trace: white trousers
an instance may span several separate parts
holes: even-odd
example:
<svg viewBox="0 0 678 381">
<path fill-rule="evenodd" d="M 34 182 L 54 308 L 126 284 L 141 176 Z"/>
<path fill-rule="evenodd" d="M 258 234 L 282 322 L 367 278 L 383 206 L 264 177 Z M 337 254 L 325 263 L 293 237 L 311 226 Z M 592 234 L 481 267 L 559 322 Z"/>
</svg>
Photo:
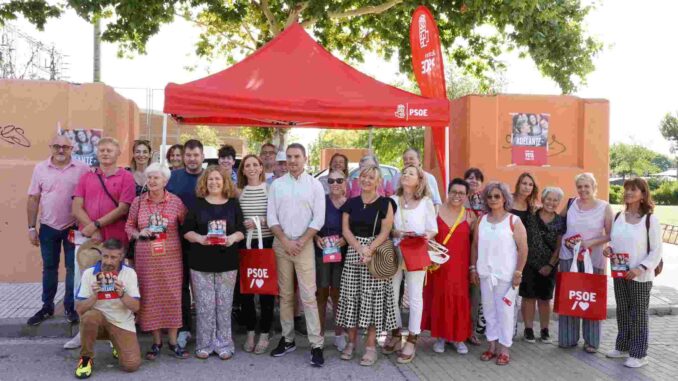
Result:
<svg viewBox="0 0 678 381">
<path fill-rule="evenodd" d="M 409 303 L 409 319 L 408 332 L 417 335 L 421 333 L 421 324 L 423 309 L 423 290 L 426 271 L 405 271 L 405 280 Z M 396 323 L 398 327 L 402 327 L 402 320 L 398 302 L 400 292 L 400 288 L 403 278 L 403 270 L 398 270 L 392 280 L 394 292 L 394 304 L 396 319 Z"/>
<path fill-rule="evenodd" d="M 497 341 L 505 347 L 511 347 L 513 341 L 515 318 L 515 303 L 511 306 L 506 305 L 502 299 L 511 287 L 511 283 L 500 280 L 496 280 L 496 286 L 492 285 L 491 277 L 480 278 L 481 297 L 483 309 L 483 313 L 486 321 L 486 336 L 488 341 Z"/>
</svg>

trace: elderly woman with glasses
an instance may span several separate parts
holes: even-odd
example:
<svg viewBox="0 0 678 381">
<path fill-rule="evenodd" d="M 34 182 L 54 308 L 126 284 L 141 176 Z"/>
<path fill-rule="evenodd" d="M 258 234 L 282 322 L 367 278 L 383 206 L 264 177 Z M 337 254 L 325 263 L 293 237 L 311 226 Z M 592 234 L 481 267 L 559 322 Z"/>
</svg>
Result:
<svg viewBox="0 0 678 381">
<path fill-rule="evenodd" d="M 481 361 L 489 361 L 496 357 L 496 365 L 508 365 L 510 360 L 509 349 L 512 344 L 515 320 L 515 301 L 517 294 L 517 289 L 521 282 L 523 269 L 527 258 L 527 237 L 525 227 L 519 218 L 511 214 L 512 196 L 505 184 L 491 181 L 483 190 L 483 197 L 486 201 L 487 214 L 483 215 L 475 225 L 470 268 L 472 282 L 480 285 L 483 310 L 487 324 L 486 335 L 490 347 L 481 355 Z M 504 297 L 513 301 L 505 304 Z"/>
<path fill-rule="evenodd" d="M 155 162 L 145 169 L 147 187 L 149 191 L 135 198 L 131 205 L 125 228 L 128 237 L 136 241 L 136 270 L 139 282 L 141 297 L 141 303 L 139 311 L 139 323 L 142 331 L 152 331 L 153 343 L 146 355 L 147 360 L 154 360 L 158 355 L 162 347 L 162 330 L 167 329 L 169 338 L 169 349 L 175 357 L 183 359 L 188 357 L 187 352 L 177 344 L 177 331 L 182 326 L 181 303 L 181 288 L 183 273 L 182 255 L 179 234 L 179 227 L 183 222 L 186 210 L 181 200 L 176 196 L 166 191 L 165 187 L 170 176 L 170 170 L 165 166 Z"/>
</svg>

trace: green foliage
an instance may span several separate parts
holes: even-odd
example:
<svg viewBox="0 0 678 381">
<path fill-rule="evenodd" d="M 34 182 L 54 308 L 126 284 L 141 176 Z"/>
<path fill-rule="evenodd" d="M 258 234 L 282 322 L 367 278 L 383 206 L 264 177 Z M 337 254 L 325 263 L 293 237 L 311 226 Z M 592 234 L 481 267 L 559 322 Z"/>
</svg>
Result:
<svg viewBox="0 0 678 381">
<path fill-rule="evenodd" d="M 609 194 L 609 203 L 612 204 L 622 204 L 623 202 L 623 193 L 624 191 L 622 186 L 620 185 L 610 185 Z"/>
<path fill-rule="evenodd" d="M 219 139 L 217 133 L 215 129 L 207 126 L 196 126 L 192 134 L 184 134 L 180 135 L 179 140 L 182 145 L 187 141 L 191 139 L 197 139 L 201 141 L 204 146 L 208 146 L 219 147 Z"/>
<path fill-rule="evenodd" d="M 666 113 L 664 117 L 660 123 L 660 131 L 664 138 L 670 141 L 672 145 L 672 152 L 675 153 L 678 151 L 678 111 L 675 116 L 670 113 Z"/>
<path fill-rule="evenodd" d="M 344 59 L 363 61 L 365 52 L 373 51 L 388 59 L 397 55 L 401 71 L 411 73 L 409 29 L 412 11 L 420 4 L 427 5 L 437 19 L 442 44 L 457 65 L 476 77 L 482 77 L 505 66 L 498 58 L 503 51 L 518 50 L 521 56 L 530 56 L 543 74 L 553 79 L 565 93 L 574 92 L 594 68 L 592 58 L 601 50 L 601 44 L 585 32 L 584 19 L 593 7 L 580 0 L 371 0 L 262 0 L 256 1 L 170 0 L 63 0 L 64 4 L 89 21 L 101 14 L 106 20 L 102 40 L 119 44 L 120 52 L 144 52 L 149 38 L 158 32 L 161 25 L 171 23 L 177 15 L 193 21 L 203 29 L 196 46 L 197 55 L 211 59 L 225 59 L 231 63 L 261 46 L 294 22 L 300 22 L 323 46 L 341 55 Z M 40 27 L 47 18 L 59 16 L 61 9 L 49 5 L 49 0 L 11 0 L 0 5 L 0 22 L 21 14 Z"/>
<path fill-rule="evenodd" d="M 666 171 L 674 166 L 674 161 L 670 160 L 672 159 L 666 155 L 657 153 L 657 155 L 651 160 L 652 164 L 656 166 L 660 172 Z"/>
<path fill-rule="evenodd" d="M 637 144 L 614 143 L 610 148 L 610 167 L 612 172 L 625 178 L 632 175 L 643 176 L 658 171 L 658 167 L 651 161 L 659 154 L 647 148 Z"/>
<path fill-rule="evenodd" d="M 663 205 L 678 205 L 678 182 L 675 181 L 667 182 L 662 183 L 660 187 L 656 190 L 652 192 L 652 197 L 656 204 Z"/>
<path fill-rule="evenodd" d="M 322 169 L 320 166 L 320 158 L 322 149 L 329 148 L 367 148 L 368 144 L 366 131 L 346 130 L 322 130 L 319 134 L 315 142 L 310 145 L 309 152 L 309 166 L 313 167 L 316 171 Z"/>
</svg>

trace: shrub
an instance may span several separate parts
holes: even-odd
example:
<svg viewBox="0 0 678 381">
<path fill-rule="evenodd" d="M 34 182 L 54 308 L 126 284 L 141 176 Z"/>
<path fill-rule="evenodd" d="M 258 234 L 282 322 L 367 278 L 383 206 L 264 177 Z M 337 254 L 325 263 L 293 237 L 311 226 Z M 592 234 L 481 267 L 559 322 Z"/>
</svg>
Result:
<svg viewBox="0 0 678 381">
<path fill-rule="evenodd" d="M 665 182 L 661 184 L 659 188 L 652 192 L 652 197 L 656 204 L 661 205 L 678 205 L 678 182 Z"/>
<path fill-rule="evenodd" d="M 609 203 L 612 204 L 622 204 L 623 202 L 623 192 L 624 194 L 623 187 L 620 185 L 611 185 L 609 191 Z"/>
</svg>

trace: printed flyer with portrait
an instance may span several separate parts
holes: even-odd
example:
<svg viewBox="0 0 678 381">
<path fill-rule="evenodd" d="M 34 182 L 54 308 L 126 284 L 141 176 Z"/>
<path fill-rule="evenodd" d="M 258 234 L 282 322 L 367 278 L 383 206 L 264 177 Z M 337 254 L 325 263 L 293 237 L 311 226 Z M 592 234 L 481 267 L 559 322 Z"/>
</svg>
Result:
<svg viewBox="0 0 678 381">
<path fill-rule="evenodd" d="M 73 145 L 72 156 L 75 159 L 83 162 L 90 166 L 98 166 L 97 153 L 97 146 L 99 141 L 103 136 L 103 130 L 99 129 L 86 129 L 82 128 L 78 129 L 62 129 L 59 124 L 57 130 L 59 135 L 67 136 Z"/>
<path fill-rule="evenodd" d="M 544 113 L 511 113 L 512 129 L 511 127 L 512 163 L 516 165 L 541 166 L 548 164 L 548 135 L 550 119 L 550 114 Z"/>
</svg>

